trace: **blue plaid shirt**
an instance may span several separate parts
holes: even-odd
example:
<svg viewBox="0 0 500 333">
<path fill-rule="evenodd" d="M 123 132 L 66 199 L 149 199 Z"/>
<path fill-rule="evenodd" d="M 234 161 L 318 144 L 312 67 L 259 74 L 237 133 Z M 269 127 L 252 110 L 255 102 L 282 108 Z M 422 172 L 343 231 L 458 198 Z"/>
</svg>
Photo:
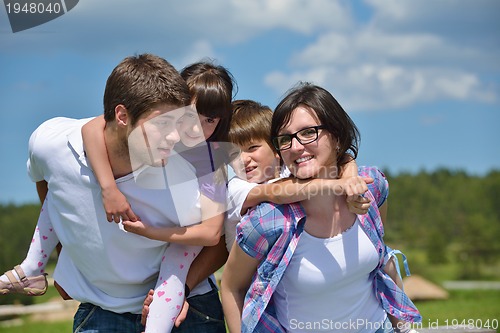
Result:
<svg viewBox="0 0 500 333">
<path fill-rule="evenodd" d="M 306 219 L 305 212 L 299 203 L 284 205 L 278 205 L 271 203 L 262 203 L 246 215 L 237 227 L 237 242 L 244 252 L 254 258 L 261 260 L 245 298 L 242 316 L 242 332 L 284 332 L 283 328 L 278 321 L 272 296 L 286 269 L 291 260 L 303 230 Z M 417 309 L 407 296 L 382 269 L 391 254 L 396 252 L 387 247 L 383 241 L 384 232 L 382 222 L 378 208 L 385 202 L 388 194 L 388 183 L 384 175 L 375 167 L 360 167 L 359 172 L 360 176 L 374 178 L 374 183 L 368 185 L 369 191 L 364 195 L 372 200 L 371 205 L 367 214 L 358 216 L 361 226 L 372 242 L 379 255 L 379 263 L 374 271 L 370 273 L 376 295 L 386 312 L 400 319 L 410 322 L 420 322 L 422 319 Z"/>
</svg>

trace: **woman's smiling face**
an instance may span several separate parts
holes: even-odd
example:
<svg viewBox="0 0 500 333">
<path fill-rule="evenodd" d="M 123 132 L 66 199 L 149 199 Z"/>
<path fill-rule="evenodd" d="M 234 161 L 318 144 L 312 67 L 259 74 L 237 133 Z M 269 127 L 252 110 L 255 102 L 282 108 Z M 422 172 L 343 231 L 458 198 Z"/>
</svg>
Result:
<svg viewBox="0 0 500 333">
<path fill-rule="evenodd" d="M 302 144 L 295 138 L 292 139 L 291 147 L 281 151 L 281 156 L 285 164 L 294 176 L 301 179 L 314 178 L 337 178 L 337 172 L 336 153 L 337 141 L 325 130 L 319 128 L 317 140 L 306 144 Z M 289 122 L 279 131 L 278 135 L 289 134 L 293 134 L 305 128 L 321 125 L 314 111 L 306 106 L 300 106 L 293 110 Z"/>
</svg>

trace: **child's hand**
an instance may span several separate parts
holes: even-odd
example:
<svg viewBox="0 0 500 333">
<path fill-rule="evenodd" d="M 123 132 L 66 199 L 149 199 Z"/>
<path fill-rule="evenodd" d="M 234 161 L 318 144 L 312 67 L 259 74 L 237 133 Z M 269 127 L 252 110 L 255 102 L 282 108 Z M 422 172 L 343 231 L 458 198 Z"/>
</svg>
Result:
<svg viewBox="0 0 500 333">
<path fill-rule="evenodd" d="M 345 179 L 344 187 L 344 191 L 347 197 L 346 199 L 349 211 L 353 213 L 362 215 L 367 213 L 370 206 L 370 199 L 363 197 L 363 195 L 368 189 L 367 184 L 374 182 L 373 178 L 356 176 L 354 177 L 350 177 Z"/>
<path fill-rule="evenodd" d="M 131 207 L 126 198 L 116 187 L 115 187 L 107 190 L 102 189 L 102 197 L 107 219 L 109 223 L 113 221 L 118 224 L 121 221 L 126 220 L 135 222 L 139 219 L 132 210 Z"/>
<path fill-rule="evenodd" d="M 154 290 L 150 289 L 143 303 L 143 305 L 141 317 L 141 323 L 142 325 L 146 325 L 147 315 L 148 317 L 149 311 L 149 307 L 153 300 L 154 292 Z"/>
<path fill-rule="evenodd" d="M 139 220 L 137 221 L 130 221 L 124 220 L 126 221 L 122 221 L 123 226 L 126 231 L 129 232 L 142 236 L 152 239 L 153 235 L 155 234 L 154 230 L 155 228 L 151 226 L 146 224 Z"/>
<path fill-rule="evenodd" d="M 373 183 L 373 178 L 367 177 L 355 176 L 353 177 L 344 178 L 338 179 L 343 182 L 341 184 L 341 189 L 342 193 L 346 195 L 349 200 L 355 200 L 359 195 L 363 195 L 368 189 L 367 184 Z"/>
<path fill-rule="evenodd" d="M 355 214 L 363 215 L 367 213 L 371 203 L 370 199 L 366 198 L 361 195 L 357 195 L 353 199 L 349 197 L 347 199 L 347 204 L 349 211 Z"/>
<path fill-rule="evenodd" d="M 143 306 L 141 316 L 141 323 L 142 325 L 146 325 L 147 318 L 149 313 L 149 307 L 153 301 L 154 294 L 154 290 L 150 289 L 143 303 Z M 175 327 L 179 327 L 179 326 L 186 318 L 189 307 L 189 303 L 185 300 L 181 310 L 178 315 L 175 321 Z"/>
<path fill-rule="evenodd" d="M 189 304 L 186 299 L 184 302 L 181 310 L 176 318 L 175 323 L 175 327 L 179 327 L 182 322 L 186 319 L 188 310 L 189 310 Z"/>
</svg>

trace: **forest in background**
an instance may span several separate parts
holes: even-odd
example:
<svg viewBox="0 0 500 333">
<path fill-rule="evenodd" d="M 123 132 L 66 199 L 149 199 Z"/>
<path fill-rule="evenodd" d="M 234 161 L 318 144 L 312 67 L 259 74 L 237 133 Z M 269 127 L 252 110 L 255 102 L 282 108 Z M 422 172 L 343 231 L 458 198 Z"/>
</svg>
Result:
<svg viewBox="0 0 500 333">
<path fill-rule="evenodd" d="M 412 273 L 421 275 L 439 283 L 444 280 L 500 280 L 500 171 L 493 171 L 483 176 L 472 176 L 462 171 L 451 171 L 444 168 L 431 172 L 422 171 L 417 174 L 401 173 L 396 175 L 386 172 L 389 183 L 389 208 L 385 239 L 386 243 L 392 247 L 400 249 L 407 255 Z M 40 208 L 40 204 L 28 204 L 19 206 L 8 204 L 0 204 L 0 268 L 2 272 L 21 262 L 25 255 L 35 227 Z M 9 297 L 1 297 L 0 304 L 9 303 Z"/>
</svg>

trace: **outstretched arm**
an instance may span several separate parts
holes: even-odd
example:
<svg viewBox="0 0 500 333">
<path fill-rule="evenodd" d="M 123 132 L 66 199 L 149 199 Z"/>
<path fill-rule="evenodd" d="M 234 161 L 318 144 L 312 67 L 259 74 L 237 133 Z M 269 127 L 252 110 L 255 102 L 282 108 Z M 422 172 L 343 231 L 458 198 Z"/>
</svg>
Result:
<svg viewBox="0 0 500 333">
<path fill-rule="evenodd" d="M 118 223 L 121 220 L 126 220 L 137 221 L 138 219 L 127 200 L 117 187 L 111 167 L 106 149 L 104 134 L 105 122 L 103 116 L 99 116 L 89 122 L 82 127 L 82 135 L 86 153 L 102 191 L 102 198 L 104 207 L 106 212 L 107 220 L 110 222 L 114 221 Z"/>
<path fill-rule="evenodd" d="M 298 179 L 293 177 L 266 184 L 261 184 L 253 188 L 249 193 L 242 207 L 241 214 L 243 214 L 250 208 L 264 201 L 280 204 L 286 204 L 306 200 L 318 195 L 346 195 L 351 196 L 365 193 L 368 189 L 366 185 L 373 182 L 373 178 L 365 178 L 358 176 L 338 179 Z"/>
<path fill-rule="evenodd" d="M 368 190 L 366 185 L 373 182 L 373 178 L 366 178 L 358 176 L 358 167 L 355 161 L 350 155 L 346 154 L 347 163 L 342 167 L 339 179 L 298 179 L 293 177 L 266 184 L 261 184 L 253 188 L 249 193 L 242 207 L 241 214 L 243 215 L 249 208 L 253 207 L 262 202 L 272 202 L 278 204 L 285 204 L 307 200 L 318 195 L 347 195 L 348 206 L 351 211 L 358 214 L 364 214 L 368 211 L 370 200 L 360 196 Z"/>
</svg>

